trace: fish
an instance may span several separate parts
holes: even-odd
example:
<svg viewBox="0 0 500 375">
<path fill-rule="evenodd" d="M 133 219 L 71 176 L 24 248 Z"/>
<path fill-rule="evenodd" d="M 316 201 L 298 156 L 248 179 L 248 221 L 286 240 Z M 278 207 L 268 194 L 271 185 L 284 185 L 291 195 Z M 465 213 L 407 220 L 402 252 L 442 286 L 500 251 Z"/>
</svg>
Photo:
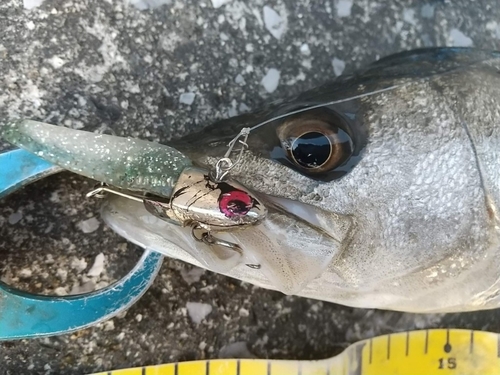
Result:
<svg viewBox="0 0 500 375">
<path fill-rule="evenodd" d="M 144 248 L 260 287 L 294 295 L 360 308 L 373 308 L 416 313 L 455 312 L 491 309 L 500 306 L 500 244 L 499 240 L 500 160 L 500 53 L 495 51 L 444 47 L 406 51 L 385 57 L 353 72 L 292 97 L 273 102 L 259 110 L 215 122 L 191 134 L 169 141 L 167 145 L 148 146 L 155 156 L 162 154 L 161 147 L 166 147 L 162 164 L 173 154 L 177 161 L 164 174 L 155 157 L 137 163 L 134 175 L 140 183 L 128 181 L 125 188 L 141 192 L 147 191 L 150 181 L 164 197 L 173 199 L 179 174 L 195 169 L 205 176 L 196 180 L 191 202 L 202 200 L 203 191 L 217 192 L 219 200 L 227 196 L 215 172 L 222 161 L 228 166 L 225 170 L 237 191 L 265 208 L 251 225 L 216 231 L 208 242 L 194 236 L 193 228 L 163 217 L 142 202 L 117 194 L 106 195 L 101 206 L 101 217 L 111 229 L 129 241 Z M 77 160 L 81 162 L 75 172 L 102 181 L 107 173 L 95 174 L 95 164 L 117 171 L 124 162 L 120 147 L 105 147 L 106 153 L 75 153 L 71 146 L 75 130 L 58 127 L 63 134 L 53 129 L 36 139 L 34 127 L 17 125 L 2 133 L 3 138 L 69 170 Z M 218 210 L 213 200 L 209 209 Z"/>
</svg>

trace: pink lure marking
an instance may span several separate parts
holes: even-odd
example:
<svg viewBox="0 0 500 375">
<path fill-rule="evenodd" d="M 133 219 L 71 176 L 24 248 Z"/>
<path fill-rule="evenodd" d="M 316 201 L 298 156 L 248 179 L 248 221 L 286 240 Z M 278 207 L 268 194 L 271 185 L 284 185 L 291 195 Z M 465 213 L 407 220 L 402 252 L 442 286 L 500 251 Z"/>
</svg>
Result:
<svg viewBox="0 0 500 375">
<path fill-rule="evenodd" d="M 219 207 L 222 213 L 224 213 L 226 217 L 231 218 L 242 216 L 246 215 L 249 212 L 253 205 L 253 200 L 250 195 L 242 191 L 234 190 L 227 193 L 223 193 L 219 201 Z"/>
</svg>

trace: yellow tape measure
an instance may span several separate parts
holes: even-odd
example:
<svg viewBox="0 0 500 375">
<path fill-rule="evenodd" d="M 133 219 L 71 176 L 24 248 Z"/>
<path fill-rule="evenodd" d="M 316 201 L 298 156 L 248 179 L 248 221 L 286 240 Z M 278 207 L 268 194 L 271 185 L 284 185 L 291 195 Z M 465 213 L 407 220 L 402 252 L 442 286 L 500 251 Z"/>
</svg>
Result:
<svg viewBox="0 0 500 375">
<path fill-rule="evenodd" d="M 351 345 L 339 355 L 328 359 L 313 361 L 233 359 L 210 360 L 175 363 L 106 372 L 93 375 L 335 375 L 339 374 L 374 375 L 408 375 L 413 374 L 438 375 L 468 375 L 472 374 L 489 375 L 500 374 L 500 335 L 488 332 L 452 329 L 433 329 L 398 333 L 376 337 L 372 339 L 364 340 Z"/>
</svg>

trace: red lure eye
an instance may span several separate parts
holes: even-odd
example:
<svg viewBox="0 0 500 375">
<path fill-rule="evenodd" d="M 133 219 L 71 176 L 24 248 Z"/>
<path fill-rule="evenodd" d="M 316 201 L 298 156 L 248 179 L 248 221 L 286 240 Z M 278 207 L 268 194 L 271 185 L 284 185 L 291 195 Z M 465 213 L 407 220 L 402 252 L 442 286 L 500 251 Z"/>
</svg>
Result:
<svg viewBox="0 0 500 375">
<path fill-rule="evenodd" d="M 226 217 L 231 218 L 242 216 L 246 215 L 250 210 L 253 206 L 253 201 L 252 197 L 248 194 L 242 191 L 238 190 L 234 190 L 229 192 L 222 194 L 219 200 L 219 207 L 222 213 L 224 213 Z"/>
</svg>

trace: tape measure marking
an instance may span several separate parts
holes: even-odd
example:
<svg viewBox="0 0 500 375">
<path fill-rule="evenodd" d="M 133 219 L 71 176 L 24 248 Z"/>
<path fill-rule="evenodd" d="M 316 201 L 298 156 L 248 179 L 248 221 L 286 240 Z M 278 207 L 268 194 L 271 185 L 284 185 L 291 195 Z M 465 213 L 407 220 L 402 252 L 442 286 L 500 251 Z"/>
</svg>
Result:
<svg viewBox="0 0 500 375">
<path fill-rule="evenodd" d="M 499 334 L 497 341 L 497 357 L 500 358 L 500 336 Z"/>
<path fill-rule="evenodd" d="M 447 331 L 447 341 L 446 345 L 450 347 L 450 349 L 446 349 L 446 348 L 445 346 L 445 351 L 447 351 L 449 353 L 451 350 L 451 346 L 449 338 L 450 332 L 449 328 Z M 470 340 L 469 341 L 470 343 Z"/>
<path fill-rule="evenodd" d="M 425 347 L 424 354 L 427 354 L 428 352 L 428 343 L 429 333 L 427 329 L 425 332 L 426 337 L 425 335 Z"/>
<path fill-rule="evenodd" d="M 387 360 L 391 359 L 390 358 L 390 349 L 391 339 L 391 335 L 389 335 L 391 334 L 387 335 Z"/>
<path fill-rule="evenodd" d="M 373 363 L 372 362 L 372 358 L 373 348 L 372 350 L 373 345 L 373 341 L 371 338 L 369 341 L 369 364 Z"/>
<path fill-rule="evenodd" d="M 471 331 L 470 336 L 470 349 L 469 353 L 471 354 L 473 353 L 474 339 L 474 331 Z"/>
</svg>

